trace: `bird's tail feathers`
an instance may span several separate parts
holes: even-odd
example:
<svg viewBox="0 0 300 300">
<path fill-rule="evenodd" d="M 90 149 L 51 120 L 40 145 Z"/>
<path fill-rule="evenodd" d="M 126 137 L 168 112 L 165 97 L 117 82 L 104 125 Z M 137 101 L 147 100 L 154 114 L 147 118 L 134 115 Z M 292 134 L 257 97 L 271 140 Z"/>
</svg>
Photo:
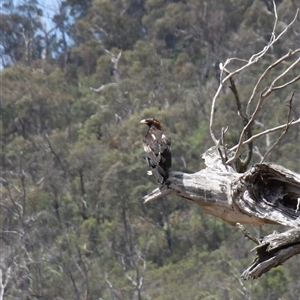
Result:
<svg viewBox="0 0 300 300">
<path fill-rule="evenodd" d="M 153 174 L 160 184 L 163 184 L 166 180 L 167 179 L 169 174 L 160 166 L 158 164 L 154 170 L 153 168 Z"/>
</svg>

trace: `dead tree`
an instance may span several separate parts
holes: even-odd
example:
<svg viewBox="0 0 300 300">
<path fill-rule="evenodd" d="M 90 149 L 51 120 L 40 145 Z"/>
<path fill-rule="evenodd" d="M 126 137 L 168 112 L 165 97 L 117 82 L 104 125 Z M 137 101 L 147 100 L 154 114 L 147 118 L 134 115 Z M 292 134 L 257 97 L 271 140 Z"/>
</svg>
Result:
<svg viewBox="0 0 300 300">
<path fill-rule="evenodd" d="M 290 24 L 276 36 L 275 31 L 278 21 L 275 2 L 274 6 L 275 20 L 270 40 L 266 46 L 259 52 L 253 55 L 247 60 L 235 58 L 228 59 L 224 64 L 220 64 L 221 78 L 219 87 L 212 101 L 209 127 L 211 137 L 215 145 L 203 154 L 206 167 L 195 174 L 189 174 L 175 171 L 171 172 L 167 182 L 144 197 L 145 202 L 151 201 L 167 195 L 173 194 L 195 202 L 207 213 L 219 218 L 233 225 L 239 226 L 246 236 L 257 244 L 256 249 L 257 257 L 242 275 L 243 279 L 257 278 L 272 268 L 277 266 L 293 256 L 300 253 L 300 175 L 278 165 L 265 162 L 268 155 L 274 149 L 291 126 L 299 126 L 300 120 L 289 120 L 294 93 L 290 96 L 288 119 L 286 123 L 276 127 L 265 130 L 253 136 L 251 129 L 266 101 L 274 91 L 281 90 L 291 86 L 300 79 L 299 71 L 290 79 L 291 75 L 300 62 L 300 48 L 289 51 L 266 68 L 256 82 L 251 95 L 248 100 L 246 110 L 242 111 L 238 92 L 235 84 L 234 77 L 243 72 L 248 71 L 250 66 L 261 62 L 267 53 L 274 45 L 290 28 L 297 19 L 299 10 Z M 224 86 L 229 84 L 237 106 L 237 114 L 242 120 L 244 126 L 240 135 L 238 143 L 230 148 L 225 144 L 226 129 L 222 129 L 219 139 L 215 135 L 214 122 L 216 103 Z M 249 167 L 253 150 L 253 143 L 257 138 L 279 130 L 283 131 L 281 135 L 273 146 L 261 158 L 261 162 Z M 280 234 L 275 232 L 261 239 L 256 239 L 247 232 L 241 224 L 280 224 L 292 228 Z M 277 65 L 281 67 L 280 73 L 266 88 L 262 89 L 262 82 Z M 229 72 L 233 62 L 240 62 L 243 66 Z M 246 149 L 247 156 L 241 159 L 241 152 Z"/>
</svg>

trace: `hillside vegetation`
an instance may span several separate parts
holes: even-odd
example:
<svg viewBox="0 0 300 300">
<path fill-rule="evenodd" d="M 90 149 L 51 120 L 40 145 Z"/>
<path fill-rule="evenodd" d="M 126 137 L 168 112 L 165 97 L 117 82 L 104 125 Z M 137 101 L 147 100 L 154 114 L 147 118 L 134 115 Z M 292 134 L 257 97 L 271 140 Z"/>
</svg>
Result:
<svg viewBox="0 0 300 300">
<path fill-rule="evenodd" d="M 25 0 L 17 5 L 5 0 L 1 17 L 0 48 L 2 68 L 1 75 L 1 167 L 0 234 L 1 240 L 0 277 L 0 299 L 147 299 L 166 300 L 181 299 L 300 300 L 300 258 L 296 257 L 254 281 L 242 281 L 239 276 L 253 258 L 250 250 L 254 245 L 245 240 L 238 229 L 204 213 L 194 204 L 174 196 L 143 204 L 143 197 L 157 186 L 155 180 L 148 177 L 141 139 L 147 128 L 139 123 L 142 118 L 153 117 L 161 120 L 164 130 L 172 139 L 173 171 L 196 172 L 204 166 L 200 155 L 212 145 L 208 127 L 211 101 L 219 84 L 219 63 L 231 57 L 248 58 L 267 44 L 274 25 L 273 5 L 271 1 L 253 0 L 204 1 L 200 0 L 173 1 L 169 0 L 63 0 L 52 17 L 51 29 L 42 19 L 44 11 L 36 0 Z M 246 105 L 255 81 L 267 66 L 299 44 L 299 15 L 297 21 L 260 63 L 235 78 L 242 105 Z M 229 126 L 226 143 L 233 145 L 237 143 L 242 126 L 231 90 L 224 88 L 218 101 L 214 129 L 220 133 L 222 126 Z M 300 149 L 299 126 L 293 126 L 267 159 L 300 173 Z M 253 133 L 285 123 L 288 111 L 286 106 L 294 87 L 273 93 L 272 104 L 262 111 L 260 120 L 253 126 Z M 282 30 L 295 16 L 296 0 L 277 0 L 278 30 Z M 250 165 L 260 160 L 260 156 L 277 140 L 281 132 L 276 132 L 256 140 L 254 156 Z M 300 118 L 299 83 L 294 95 L 291 119 Z M 249 227 L 248 230 L 258 237 L 274 230 L 280 230 L 279 226 Z M 298 67 L 291 76 L 297 76 Z"/>
</svg>

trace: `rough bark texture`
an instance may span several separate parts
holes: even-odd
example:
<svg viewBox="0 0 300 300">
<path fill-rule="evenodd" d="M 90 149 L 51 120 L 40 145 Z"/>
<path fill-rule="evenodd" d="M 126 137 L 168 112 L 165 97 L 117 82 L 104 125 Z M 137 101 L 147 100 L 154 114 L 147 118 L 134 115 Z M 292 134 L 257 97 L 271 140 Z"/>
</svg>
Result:
<svg viewBox="0 0 300 300">
<path fill-rule="evenodd" d="M 268 224 L 278 224 L 296 228 L 281 234 L 272 234 L 259 241 L 256 249 L 258 257 L 242 275 L 244 279 L 256 278 L 294 255 L 300 252 L 300 175 L 278 165 L 268 163 L 256 164 L 244 173 L 237 173 L 232 166 L 224 165 L 220 149 L 213 147 L 203 155 L 207 168 L 193 174 L 188 174 L 180 172 L 171 172 L 167 182 L 144 197 L 145 202 L 157 199 L 165 195 L 174 194 L 192 201 L 198 204 L 207 213 L 220 218 L 232 225 L 241 224 L 251 224 L 255 225 Z"/>
<path fill-rule="evenodd" d="M 260 241 L 258 246 L 254 248 L 256 251 L 257 256 L 247 269 L 243 272 L 242 277 L 244 279 L 255 279 L 259 277 L 264 273 L 268 272 L 270 269 L 275 267 L 281 264 L 291 257 L 295 255 L 300 253 L 300 229 L 294 229 L 281 233 L 274 233 L 265 237 Z"/>
<path fill-rule="evenodd" d="M 275 164 L 267 163 L 254 165 L 251 169 L 244 173 L 237 173 L 232 167 L 223 165 L 218 152 L 214 146 L 203 155 L 207 167 L 199 172 L 193 174 L 189 174 L 180 172 L 171 172 L 166 184 L 156 189 L 151 193 L 144 197 L 145 202 L 156 199 L 169 194 L 174 193 L 179 196 L 193 201 L 203 208 L 205 212 L 220 218 L 233 225 L 237 223 L 258 225 L 263 224 L 279 224 L 292 227 L 300 227 L 300 175 Z"/>
</svg>

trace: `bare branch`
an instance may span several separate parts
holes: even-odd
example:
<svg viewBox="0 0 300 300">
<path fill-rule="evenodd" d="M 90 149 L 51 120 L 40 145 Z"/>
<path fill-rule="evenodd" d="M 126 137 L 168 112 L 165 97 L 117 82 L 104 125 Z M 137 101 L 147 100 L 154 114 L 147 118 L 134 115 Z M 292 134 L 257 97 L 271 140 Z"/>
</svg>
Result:
<svg viewBox="0 0 300 300">
<path fill-rule="evenodd" d="M 102 85 L 98 88 L 96 88 L 90 87 L 90 89 L 97 93 L 99 93 L 104 90 L 104 89 L 108 87 L 115 86 L 118 84 L 116 83 L 108 83 L 110 84 Z"/>
<path fill-rule="evenodd" d="M 285 124 L 269 129 L 266 130 L 255 135 L 254 135 L 250 138 L 245 141 L 242 142 L 242 145 L 245 145 L 260 137 L 268 134 L 272 132 L 280 130 L 286 127 L 286 124 Z M 300 117 L 298 120 L 290 122 L 288 127 L 300 124 Z M 230 151 L 233 151 L 237 149 L 238 145 L 233 146 L 235 147 L 230 148 Z"/>
<path fill-rule="evenodd" d="M 0 268 L 0 300 L 3 300 L 4 298 L 4 294 L 6 287 L 8 283 L 8 279 L 9 279 L 11 275 L 10 276 L 11 270 L 11 266 L 9 266 L 6 271 L 6 273 L 4 277 L 3 275 L 2 268 Z"/>
<path fill-rule="evenodd" d="M 295 89 L 292 94 L 291 98 L 288 104 L 289 109 L 288 110 L 288 114 L 286 127 L 285 129 L 277 140 L 273 145 L 274 146 L 270 147 L 264 156 L 261 160 L 260 163 L 264 162 L 267 157 L 271 152 L 279 143 L 285 134 L 287 133 L 290 126 L 290 118 L 292 105 L 292 101 L 295 91 Z"/>
<path fill-rule="evenodd" d="M 257 244 L 256 250 L 258 257 L 243 274 L 243 279 L 256 278 L 272 268 L 282 263 L 292 256 L 300 252 L 300 175 L 293 172 L 279 165 L 263 162 L 272 149 L 279 143 L 290 127 L 300 124 L 300 119 L 290 122 L 292 97 L 290 101 L 287 123 L 265 130 L 255 135 L 251 137 L 251 127 L 257 120 L 258 115 L 267 99 L 273 91 L 285 88 L 299 80 L 300 74 L 293 72 L 300 61 L 299 55 L 300 49 L 291 50 L 268 66 L 254 83 L 252 92 L 246 103 L 246 111 L 242 109 L 242 102 L 239 96 L 233 77 L 237 74 L 246 70 L 263 58 L 270 49 L 294 23 L 299 13 L 298 9 L 293 20 L 276 36 L 275 31 L 278 23 L 278 19 L 275 2 L 273 0 L 275 19 L 272 32 L 269 42 L 262 50 L 254 54 L 247 60 L 232 58 L 219 66 L 221 71 L 219 86 L 212 100 L 209 127 L 210 134 L 215 146 L 207 150 L 202 156 L 207 167 L 193 174 L 171 171 L 167 182 L 144 197 L 144 203 L 172 194 L 194 202 L 206 213 L 221 219 L 232 225 L 237 225 L 247 237 Z M 228 150 L 225 145 L 225 135 L 226 129 L 222 128 L 219 139 L 214 135 L 213 126 L 217 100 L 224 85 L 229 80 L 231 84 L 230 88 L 234 95 L 237 107 L 237 113 L 243 121 L 243 128 L 237 145 Z M 268 134 L 282 129 L 284 130 L 277 142 L 269 150 L 264 157 L 257 151 L 262 158 L 262 163 L 256 164 L 246 171 L 239 173 L 235 167 L 239 160 L 241 147 L 251 143 L 255 139 Z M 283 225 L 294 228 L 283 234 L 274 233 L 264 238 L 256 238 L 247 231 L 240 224 L 260 225 L 265 224 Z M 234 61 L 242 62 L 242 66 L 231 72 L 226 67 Z M 273 69 L 278 66 L 283 66 L 279 75 L 272 75 Z M 283 84 L 277 82 L 286 78 L 288 74 L 292 79 Z M 261 85 L 268 79 L 266 89 Z M 287 61 L 292 56 L 293 62 Z M 274 76 L 271 80 L 270 75 Z"/>
<path fill-rule="evenodd" d="M 121 81 L 120 80 L 120 74 L 118 68 L 119 61 L 121 57 L 122 53 L 123 52 L 119 52 L 119 55 L 118 53 L 117 57 L 111 52 L 106 49 L 103 48 L 102 50 L 108 55 L 111 57 L 111 61 L 114 65 L 114 76 L 117 82 Z"/>
<path fill-rule="evenodd" d="M 30 61 L 30 43 L 32 42 L 32 38 L 28 38 L 25 33 L 25 29 L 23 27 L 22 34 L 25 44 L 25 58 L 27 63 L 31 62 Z"/>
<path fill-rule="evenodd" d="M 258 62 L 260 58 L 262 58 L 266 53 L 280 38 L 292 25 L 296 20 L 298 15 L 299 9 L 297 9 L 294 19 L 290 22 L 282 32 L 276 37 L 275 31 L 277 24 L 277 14 L 275 2 L 273 1 L 275 16 L 275 20 L 270 40 L 267 46 L 265 46 L 262 50 L 255 54 L 251 56 L 251 58 L 247 61 L 235 58 L 227 59 L 225 63 L 220 65 L 221 74 L 221 78 L 223 77 L 223 73 L 228 65 L 233 61 L 238 60 L 247 62 L 245 65 L 229 74 L 222 80 L 221 80 L 217 91 L 212 101 L 210 117 L 210 121 L 209 128 L 211 137 L 216 146 L 220 143 L 213 133 L 213 126 L 214 114 L 216 105 L 216 101 L 222 89 L 225 82 L 235 75 L 250 67 L 252 65 Z M 262 77 L 258 81 L 252 95 L 249 100 L 248 107 L 252 101 L 257 92 L 257 90 L 261 81 L 265 76 L 263 73 Z M 239 146 L 237 150 L 236 156 L 226 163 L 231 163 L 238 157 L 240 148 Z M 244 134 L 249 128 L 247 128 L 241 135 L 241 138 Z M 281 61 L 277 61 L 278 65 Z M 264 71 L 269 73 L 269 70 Z M 299 51 L 299 49 L 292 55 Z M 246 112 L 250 110 L 247 108 Z M 287 58 L 283 57 L 282 60 Z M 241 144 L 242 140 L 238 143 Z M 253 121 L 250 120 L 249 123 Z"/>
<path fill-rule="evenodd" d="M 294 55 L 300 51 L 300 49 L 298 49 L 294 51 L 290 51 L 285 55 L 280 58 L 268 67 L 260 77 L 254 87 L 253 90 L 252 94 L 249 99 L 248 102 L 246 110 L 246 113 L 249 117 L 250 113 L 250 106 L 253 100 L 256 95 L 262 81 L 270 71 L 282 62 L 288 58 Z M 258 106 L 257 104 L 256 108 Z M 272 87 L 272 84 L 271 85 Z"/>
<path fill-rule="evenodd" d="M 300 232 L 299 228 L 297 229 L 292 229 L 283 233 L 274 233 L 263 238 L 259 245 L 252 250 L 256 250 L 258 256 L 243 273 L 242 276 L 243 279 L 255 279 L 259 277 L 271 269 L 281 264 L 293 256 L 300 253 Z"/>
<path fill-rule="evenodd" d="M 237 111 L 238 115 L 242 120 L 243 124 L 243 126 L 246 126 L 248 122 L 248 118 L 244 115 L 242 111 L 242 107 L 239 95 L 234 81 L 233 76 L 228 79 L 230 80 L 230 84 L 229 88 L 233 93 L 235 97 L 237 107 Z M 238 163 L 236 163 L 237 171 L 239 172 L 243 172 L 246 170 L 247 166 L 251 160 L 252 159 L 253 147 L 252 143 L 248 143 L 248 150 L 247 155 L 245 159 L 240 159 Z M 252 132 L 251 127 L 250 125 L 248 129 L 245 133 L 246 137 L 249 138 L 252 136 Z M 230 73 L 225 67 L 223 71 L 227 73 L 225 74 L 230 74 Z M 227 157 L 225 163 L 228 161 Z M 226 143 L 222 143 L 223 146 Z"/>
<path fill-rule="evenodd" d="M 220 159 L 216 146 L 206 152 L 207 157 L 206 160 L 207 168 L 193 174 L 188 174 L 180 172 L 171 172 L 168 181 L 168 185 L 164 185 L 143 198 L 146 202 L 157 199 L 168 194 L 174 194 L 194 202 L 200 206 L 207 213 L 222 219 L 230 224 L 236 225 L 236 223 L 257 225 L 266 224 L 279 224 L 291 227 L 300 227 L 300 212 L 297 208 L 300 195 L 300 175 L 274 164 L 267 163 L 257 164 L 243 174 L 236 173 L 227 165 L 228 171 Z"/>
<path fill-rule="evenodd" d="M 274 89 L 274 87 L 277 90 L 280 88 L 278 87 L 276 88 L 274 86 L 276 82 L 282 78 L 284 76 L 291 71 L 291 69 L 295 67 L 300 61 L 300 57 L 290 66 L 280 75 L 272 82 L 270 87 L 266 93 L 271 93 Z M 300 76 L 298 76 L 291 81 L 292 83 L 297 81 L 300 77 Z M 290 55 L 292 55 L 300 51 L 300 48 L 292 52 L 289 53 L 293 53 Z M 281 85 L 284 87 L 287 85 Z"/>
<path fill-rule="evenodd" d="M 45 134 L 44 137 L 48 144 L 50 150 L 54 157 L 56 158 L 60 165 L 62 170 L 65 172 L 66 172 L 66 169 L 61 160 L 59 156 L 54 149 L 50 140 L 47 134 Z"/>
<path fill-rule="evenodd" d="M 144 203 L 146 203 L 150 201 L 155 200 L 159 198 L 167 195 L 173 192 L 172 191 L 171 189 L 170 191 L 166 185 L 160 186 L 162 187 L 157 188 L 143 198 L 144 199 Z"/>
<path fill-rule="evenodd" d="M 253 236 L 250 232 L 246 230 L 242 224 L 238 223 L 236 225 L 244 234 L 244 236 L 251 240 L 258 245 L 260 244 L 259 240 Z"/>
<path fill-rule="evenodd" d="M 294 67 L 300 62 L 300 58 L 299 58 L 272 82 L 270 86 L 262 91 L 259 99 L 255 109 L 250 118 L 248 123 L 247 124 L 243 129 L 237 146 L 235 154 L 232 158 L 227 161 L 228 164 L 234 162 L 240 154 L 241 146 L 242 148 L 245 133 L 247 132 L 252 125 L 253 121 L 257 118 L 257 116 L 261 109 L 262 109 L 264 100 L 273 92 L 275 83 L 281 78 L 285 75 Z M 253 91 L 256 91 L 261 82 L 261 81 L 270 70 L 284 60 L 299 52 L 300 52 L 300 48 L 294 51 L 290 51 L 284 56 L 268 67 L 256 84 Z M 248 105 L 249 106 L 253 98 L 256 93 L 253 92 L 249 100 Z M 295 82 L 295 78 L 289 82 L 289 84 Z M 300 76 L 297 76 L 298 79 L 300 79 Z M 288 85 L 286 85 L 281 86 L 284 87 Z"/>
<path fill-rule="evenodd" d="M 117 54 L 117 57 L 111 52 L 106 49 L 102 48 L 103 51 L 109 56 L 110 56 L 112 64 L 113 63 L 114 66 L 113 69 L 115 71 L 113 71 L 116 82 L 103 85 L 102 85 L 98 88 L 97 88 L 90 87 L 90 89 L 97 93 L 99 93 L 105 89 L 105 88 L 113 86 L 116 86 L 119 81 L 121 80 L 119 71 L 118 66 L 120 58 L 121 58 L 122 52 L 119 52 L 118 56 Z"/>
<path fill-rule="evenodd" d="M 300 79 L 300 75 L 296 77 L 290 81 L 280 86 L 274 87 L 273 90 L 277 90 L 282 89 L 295 82 L 299 80 Z"/>
</svg>

